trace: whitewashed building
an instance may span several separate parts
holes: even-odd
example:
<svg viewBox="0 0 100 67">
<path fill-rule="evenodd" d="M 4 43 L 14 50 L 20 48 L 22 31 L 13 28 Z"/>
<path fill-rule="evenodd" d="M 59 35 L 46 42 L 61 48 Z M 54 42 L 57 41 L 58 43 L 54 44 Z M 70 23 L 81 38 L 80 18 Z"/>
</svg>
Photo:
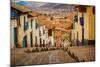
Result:
<svg viewBox="0 0 100 67">
<path fill-rule="evenodd" d="M 39 30 L 40 42 L 40 46 L 47 46 L 48 44 L 48 32 L 45 26 L 46 25 L 41 25 Z"/>
<path fill-rule="evenodd" d="M 39 28 L 38 21 L 38 17 L 33 17 L 33 25 L 32 23 L 33 27 L 33 45 L 35 46 L 39 46 L 40 45 L 39 36 Z"/>
<path fill-rule="evenodd" d="M 11 44 L 11 48 L 16 47 L 20 48 L 23 47 L 28 47 L 29 45 L 27 39 L 27 34 L 24 34 L 27 32 L 28 26 L 28 18 L 27 17 L 30 12 L 33 12 L 31 10 L 24 6 L 18 4 L 12 3 L 11 4 L 11 28 L 10 30 L 11 36 L 10 35 L 11 39 L 10 40 Z"/>
<path fill-rule="evenodd" d="M 10 37 L 12 38 L 10 40 L 11 44 L 11 48 L 19 48 L 34 47 L 41 47 L 50 46 L 54 46 L 54 38 L 53 29 L 49 27 L 51 26 L 47 23 L 46 22 L 44 18 L 42 19 L 41 20 L 45 21 L 43 22 L 40 21 L 39 16 L 39 15 L 43 16 L 42 15 L 38 13 L 33 11 L 22 5 L 17 4 L 13 3 L 11 5 L 11 27 L 10 31 L 11 35 Z"/>
</svg>

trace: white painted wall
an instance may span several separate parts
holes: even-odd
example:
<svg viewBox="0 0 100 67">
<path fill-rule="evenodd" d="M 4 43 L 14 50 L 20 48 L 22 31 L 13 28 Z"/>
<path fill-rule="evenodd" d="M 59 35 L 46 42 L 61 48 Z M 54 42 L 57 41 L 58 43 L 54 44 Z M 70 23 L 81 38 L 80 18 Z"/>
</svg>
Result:
<svg viewBox="0 0 100 67">
<path fill-rule="evenodd" d="M 42 40 L 42 45 L 43 43 L 43 39 L 45 41 L 45 45 L 48 44 L 48 31 L 46 29 L 45 25 L 41 25 L 43 26 L 40 26 L 41 36 L 40 37 Z M 43 33 L 43 28 L 45 31 L 44 35 Z"/>
<path fill-rule="evenodd" d="M 14 28 L 17 27 L 17 21 L 18 20 L 14 19 L 12 21 L 11 19 L 10 28 L 10 40 L 11 48 L 14 48 L 14 44 L 15 46 L 14 41 Z"/>
<path fill-rule="evenodd" d="M 39 28 L 35 29 L 36 24 L 34 23 L 36 23 L 35 20 L 36 18 L 38 24 L 38 19 L 39 18 L 35 17 L 33 19 L 33 44 L 35 45 L 36 42 L 35 37 L 37 37 L 37 44 L 39 45 L 40 44 L 39 37 Z"/>
</svg>

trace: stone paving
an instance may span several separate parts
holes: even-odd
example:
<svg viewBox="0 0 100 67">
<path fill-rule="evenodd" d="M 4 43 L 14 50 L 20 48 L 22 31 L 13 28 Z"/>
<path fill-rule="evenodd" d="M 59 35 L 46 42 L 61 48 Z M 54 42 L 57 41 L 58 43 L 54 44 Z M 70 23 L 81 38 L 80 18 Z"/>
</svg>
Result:
<svg viewBox="0 0 100 67">
<path fill-rule="evenodd" d="M 35 64 L 33 65 L 40 64 L 48 64 L 61 63 L 67 63 L 76 62 L 74 59 L 69 56 L 67 52 L 64 51 L 59 49 L 59 50 L 46 51 L 42 52 L 30 53 L 24 53 L 22 48 L 22 50 L 20 49 L 21 50 L 16 49 L 18 50 L 12 50 L 11 55 L 11 64 L 14 65 L 31 65 Z M 16 51 L 18 52 L 13 52 Z"/>
<path fill-rule="evenodd" d="M 87 61 L 85 62 L 90 61 L 95 61 L 95 46 L 82 46 L 76 47 L 78 46 L 72 46 L 74 47 L 69 47 L 68 50 L 71 54 L 74 54 L 74 56 L 77 56 L 79 61 Z"/>
<path fill-rule="evenodd" d="M 66 63 L 70 63 L 77 62 L 77 60 L 78 58 L 79 63 L 81 61 L 87 61 L 85 62 L 90 61 L 95 61 L 95 47 L 93 46 L 71 46 L 73 47 L 68 47 L 68 49 L 67 50 L 59 49 L 46 51 L 38 52 L 33 52 L 29 53 L 25 52 L 26 48 L 17 48 L 11 49 L 11 65 L 19 65 L 17 66 L 22 65 L 30 65 L 45 64 L 51 64 Z M 76 58 L 77 56 L 77 59 Z"/>
</svg>

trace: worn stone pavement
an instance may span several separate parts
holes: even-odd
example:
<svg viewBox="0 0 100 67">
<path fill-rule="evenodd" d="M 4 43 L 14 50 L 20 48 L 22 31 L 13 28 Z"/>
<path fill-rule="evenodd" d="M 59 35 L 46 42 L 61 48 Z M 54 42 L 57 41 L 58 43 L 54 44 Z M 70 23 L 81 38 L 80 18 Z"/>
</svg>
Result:
<svg viewBox="0 0 100 67">
<path fill-rule="evenodd" d="M 73 47 L 69 47 L 67 51 L 65 51 L 61 49 L 47 51 L 37 52 L 27 53 L 23 51 L 26 49 L 22 48 L 17 48 L 11 49 L 11 65 L 19 65 L 17 66 L 22 65 L 32 65 L 47 64 L 53 64 L 57 63 L 55 64 L 62 63 L 69 63 L 76 62 L 75 58 L 73 58 L 70 56 L 69 56 L 68 52 L 69 50 L 71 54 L 74 54 L 74 56 L 77 56 L 80 62 L 81 61 L 83 60 L 87 62 L 88 61 L 95 61 L 95 46 L 77 46 L 79 47 L 75 46 L 71 46 Z"/>
<path fill-rule="evenodd" d="M 53 63 L 51 64 L 58 63 L 65 63 L 76 62 L 74 59 L 69 56 L 67 52 L 59 49 L 59 50 L 46 51 L 42 52 L 30 53 L 25 53 L 24 54 L 23 49 L 18 49 L 20 50 L 16 49 L 14 50 L 12 50 L 11 55 L 11 65 L 31 65 L 44 64 L 49 64 Z"/>
<path fill-rule="evenodd" d="M 69 50 L 71 54 L 74 53 L 74 55 L 78 57 L 79 61 L 85 60 L 84 61 L 86 62 L 91 61 L 95 61 L 95 46 L 82 46 L 76 47 L 78 46 L 72 46 L 74 47 L 69 47 L 68 50 L 68 52 Z"/>
</svg>

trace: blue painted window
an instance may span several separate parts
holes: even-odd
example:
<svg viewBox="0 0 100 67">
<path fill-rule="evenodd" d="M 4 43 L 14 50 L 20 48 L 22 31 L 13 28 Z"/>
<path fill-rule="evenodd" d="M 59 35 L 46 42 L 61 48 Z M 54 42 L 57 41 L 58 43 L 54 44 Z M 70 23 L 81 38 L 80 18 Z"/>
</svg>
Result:
<svg viewBox="0 0 100 67">
<path fill-rule="evenodd" d="M 84 17 L 80 17 L 80 25 L 84 26 Z"/>
<path fill-rule="evenodd" d="M 11 13 L 11 17 L 15 17 L 18 18 L 18 16 L 16 12 L 12 10 Z"/>
</svg>

